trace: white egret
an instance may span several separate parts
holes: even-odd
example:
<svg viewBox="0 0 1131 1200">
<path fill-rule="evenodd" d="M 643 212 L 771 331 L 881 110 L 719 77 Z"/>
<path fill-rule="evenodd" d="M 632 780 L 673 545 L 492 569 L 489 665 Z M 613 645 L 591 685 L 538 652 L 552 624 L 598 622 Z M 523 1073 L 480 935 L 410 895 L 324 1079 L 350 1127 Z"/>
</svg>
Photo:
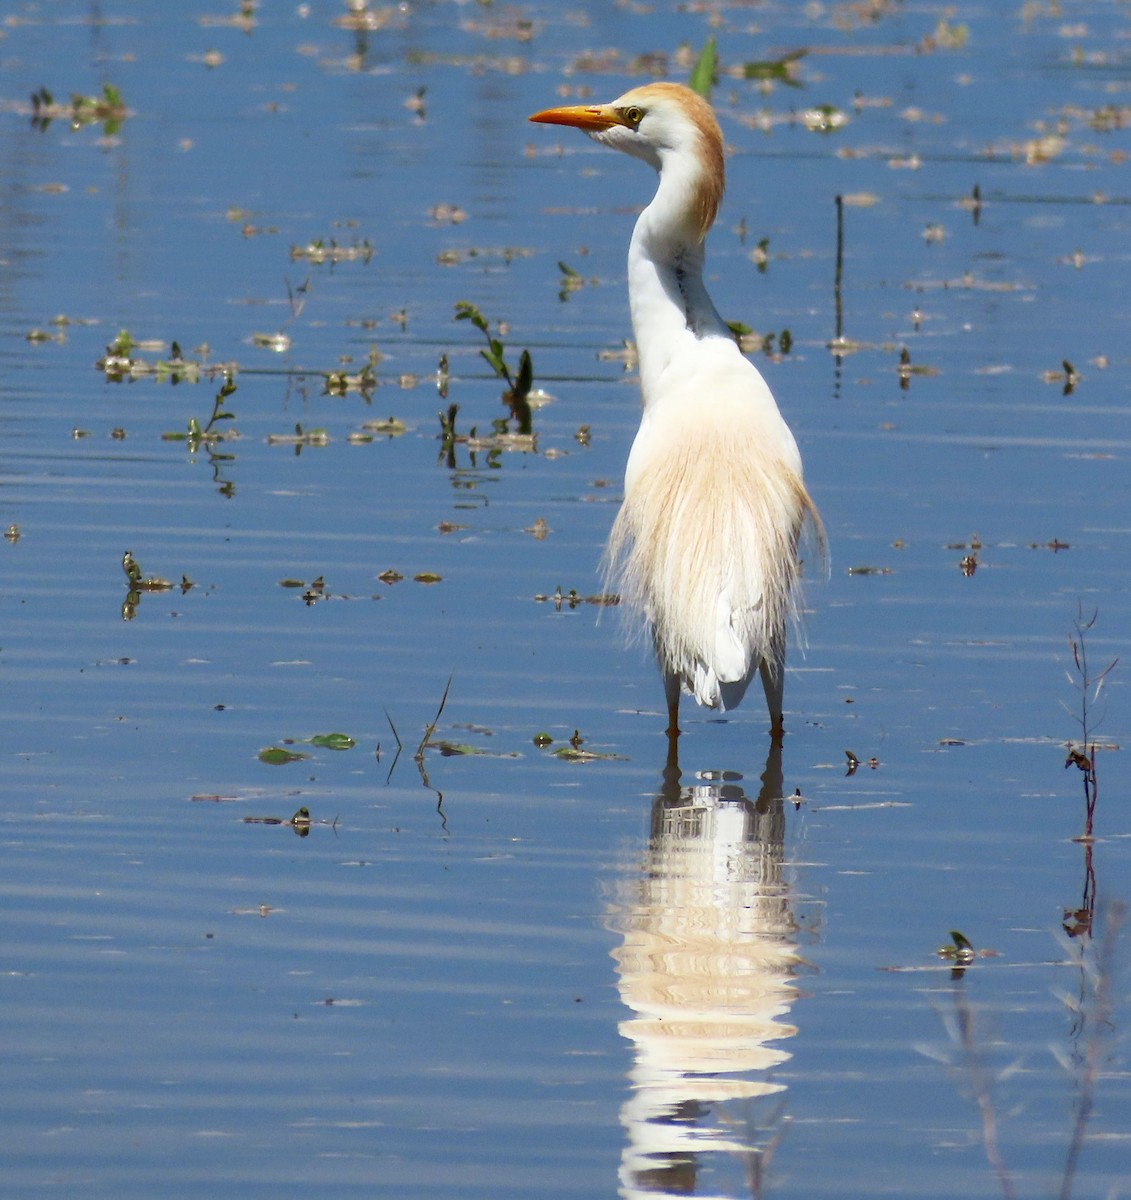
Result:
<svg viewBox="0 0 1131 1200">
<path fill-rule="evenodd" d="M 668 706 L 670 738 L 676 739 L 681 688 L 707 708 L 730 709 L 740 701 L 755 673 L 761 674 L 775 742 L 782 737 L 786 624 L 796 614 L 800 536 L 807 521 L 823 547 L 820 519 L 804 485 L 799 450 L 761 374 L 744 356 L 710 298 L 703 282 L 704 246 L 724 191 L 723 137 L 710 105 L 691 89 L 673 83 L 652 83 L 632 89 L 610 103 L 552 108 L 530 116 L 531 121 L 580 128 L 598 142 L 643 160 L 659 173 L 657 192 L 636 222 L 628 254 L 628 296 L 639 364 L 644 412 L 626 466 L 623 503 L 612 529 L 606 554 L 611 581 L 649 624 Z"/>
</svg>

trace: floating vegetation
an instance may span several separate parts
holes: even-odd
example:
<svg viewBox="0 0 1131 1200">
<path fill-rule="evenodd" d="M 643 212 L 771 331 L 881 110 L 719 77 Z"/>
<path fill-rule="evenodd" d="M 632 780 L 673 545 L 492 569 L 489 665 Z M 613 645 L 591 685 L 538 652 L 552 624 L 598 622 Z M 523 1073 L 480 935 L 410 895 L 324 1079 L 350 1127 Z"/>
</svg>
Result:
<svg viewBox="0 0 1131 1200">
<path fill-rule="evenodd" d="M 362 424 L 362 430 L 368 434 L 390 438 L 400 437 L 407 432 L 408 426 L 400 419 L 392 415 L 386 418 L 369 420 Z"/>
<path fill-rule="evenodd" d="M 880 761 L 877 757 L 873 756 L 865 761 L 860 759 L 850 748 L 844 751 L 846 762 L 846 767 L 845 776 L 850 777 L 855 776 L 861 765 L 865 765 L 873 770 L 877 770 L 880 765 Z"/>
<path fill-rule="evenodd" d="M 357 372 L 353 373 L 342 371 L 327 372 L 324 376 L 324 394 L 343 397 L 354 391 L 367 399 L 378 385 L 373 355 L 370 360 Z"/>
<path fill-rule="evenodd" d="M 102 124 L 104 137 L 112 137 L 117 133 L 123 121 L 129 114 L 117 88 L 108 83 L 104 83 L 100 95 L 88 96 L 72 93 L 69 102 L 57 102 L 46 88 L 42 87 L 31 96 L 31 124 L 35 129 L 46 130 L 53 120 L 66 120 L 75 131 L 90 124 Z"/>
<path fill-rule="evenodd" d="M 427 210 L 427 214 L 432 222 L 438 225 L 443 224 L 459 224 L 466 220 L 468 215 L 466 211 L 459 205 L 441 203 L 432 206 Z"/>
<path fill-rule="evenodd" d="M 536 434 L 531 433 L 511 432 L 507 427 L 507 420 L 502 418 L 492 421 L 493 432 L 489 435 L 480 435 L 474 425 L 467 435 L 457 433 L 456 422 L 460 407 L 454 403 L 438 413 L 441 430 L 440 436 L 442 442 L 439 458 L 447 463 L 449 469 L 455 469 L 455 447 L 463 444 L 471 453 L 486 452 L 490 463 L 492 456 L 505 451 L 531 453 L 537 450 Z"/>
<path fill-rule="evenodd" d="M 824 104 L 805 109 L 800 115 L 800 121 L 806 129 L 814 132 L 825 133 L 835 132 L 848 124 L 849 118 L 847 113 L 833 105 Z"/>
<path fill-rule="evenodd" d="M 808 52 L 803 48 L 788 53 L 777 59 L 751 61 L 724 72 L 746 79 L 767 83 L 771 82 L 780 83 L 793 87 L 801 87 L 802 83 L 798 76 L 798 65 Z"/>
<path fill-rule="evenodd" d="M 463 743 L 458 743 L 446 740 L 429 740 L 428 747 L 438 751 L 442 757 L 462 757 L 466 756 L 487 757 L 499 759 L 517 759 L 523 757 L 519 751 L 498 751 Z"/>
<path fill-rule="evenodd" d="M 557 611 L 561 611 L 562 607 L 572 610 L 584 604 L 601 607 L 608 607 L 620 605 L 620 594 L 603 593 L 583 596 L 574 589 L 564 592 L 559 585 L 552 594 L 536 594 L 533 598 L 536 603 L 553 603 Z"/>
<path fill-rule="evenodd" d="M 298 452 L 304 446 L 327 446 L 331 440 L 327 431 L 322 428 L 305 430 L 300 423 L 296 423 L 293 434 L 268 434 L 265 440 L 270 445 L 285 445 L 294 446 Z"/>
<path fill-rule="evenodd" d="M 67 336 L 62 328 L 57 328 L 53 332 L 36 327 L 28 331 L 25 335 L 25 340 L 30 344 L 34 345 L 52 342 L 58 345 L 65 345 Z"/>
<path fill-rule="evenodd" d="M 611 752 L 601 752 L 583 749 L 578 746 L 569 745 L 550 750 L 550 755 L 562 761 L 584 763 L 599 761 L 628 761 L 625 757 Z"/>
<path fill-rule="evenodd" d="M 598 280 L 594 277 L 587 280 L 576 270 L 563 261 L 559 261 L 557 265 L 560 273 L 559 300 L 566 301 L 570 295 L 584 287 L 587 283 L 592 286 L 597 286 Z"/>
<path fill-rule="evenodd" d="M 951 943 L 940 946 L 936 952 L 937 956 L 961 966 L 970 965 L 975 959 L 976 953 L 971 943 L 960 931 L 950 930 Z"/>
<path fill-rule="evenodd" d="M 169 358 L 148 359 L 141 357 L 142 352 L 160 353 L 165 350 L 165 342 L 158 340 L 137 340 L 126 330 L 121 330 L 107 346 L 105 355 L 96 361 L 96 368 L 104 374 L 109 382 L 131 381 L 141 378 L 151 378 L 158 382 L 181 383 L 195 383 L 202 379 L 214 379 L 218 374 L 230 378 L 238 369 L 236 363 L 207 363 L 209 348 L 206 344 L 194 350 L 195 358 L 186 357 L 177 341 L 171 342 Z"/>
<path fill-rule="evenodd" d="M 326 242 L 319 239 L 302 246 L 291 245 L 289 257 L 293 260 L 302 260 L 316 264 L 350 262 L 359 262 L 368 263 L 372 259 L 374 252 L 372 245 L 367 240 L 347 246 L 342 246 L 332 239 Z"/>
<path fill-rule="evenodd" d="M 126 575 L 132 588 L 141 591 L 167 591 L 172 589 L 174 585 L 168 580 L 155 576 L 145 577 L 131 551 L 126 550 L 123 555 L 121 563 L 123 571 Z"/>
<path fill-rule="evenodd" d="M 336 751 L 344 751 L 355 747 L 356 743 L 354 739 L 347 734 L 339 732 L 314 735 L 307 739 L 301 739 L 315 746 Z"/>
<path fill-rule="evenodd" d="M 273 826 L 285 826 L 291 828 L 297 836 L 304 838 L 308 836 L 312 827 L 317 824 L 337 830 L 338 820 L 336 816 L 333 821 L 313 819 L 307 806 L 301 806 L 290 818 L 247 816 L 242 818 L 243 823 Z M 270 910 L 263 905 L 258 915 L 266 916 Z"/>
<path fill-rule="evenodd" d="M 533 257 L 535 251 L 531 248 L 507 246 L 503 247 L 470 247 L 461 249 L 449 248 L 437 253 L 436 263 L 441 266 L 457 266 L 483 258 L 500 258 L 504 264 L 510 264 L 513 260 Z"/>
<path fill-rule="evenodd" d="M 1071 395 L 1082 378 L 1073 366 L 1071 362 L 1066 359 L 1062 361 L 1061 371 L 1047 370 L 1042 372 L 1041 377 L 1042 381 L 1049 384 L 1062 384 L 1062 395 L 1066 396 Z"/>
<path fill-rule="evenodd" d="M 273 333 L 252 333 L 248 339 L 250 344 L 258 348 L 267 349 L 277 353 L 283 353 L 291 347 L 291 338 L 285 333 L 280 331 Z"/>
<path fill-rule="evenodd" d="M 403 22 L 404 14 L 399 6 L 387 5 L 374 7 L 361 0 L 348 4 L 348 11 L 331 19 L 331 24 L 339 28 L 359 33 L 376 32 L 387 28 L 395 22 L 399 24 Z"/>
<path fill-rule="evenodd" d="M 309 759 L 309 754 L 299 751 L 295 751 L 282 746 L 273 745 L 261 749 L 257 756 L 259 761 L 269 765 L 284 765 L 294 762 Z"/>
<path fill-rule="evenodd" d="M 134 618 L 143 593 L 152 592 L 169 592 L 176 586 L 172 581 L 158 576 L 145 576 L 131 551 L 125 550 L 121 560 L 122 569 L 128 580 L 128 591 L 121 607 L 122 620 L 128 621 Z M 179 585 L 182 595 L 186 593 L 196 585 L 184 574 Z"/>
<path fill-rule="evenodd" d="M 926 365 L 913 363 L 908 348 L 904 347 L 901 351 L 897 372 L 899 378 L 901 390 L 907 390 L 910 384 L 910 380 L 913 376 L 928 377 L 937 376 L 939 373 L 938 368 Z"/>
<path fill-rule="evenodd" d="M 523 529 L 523 532 L 531 535 L 536 540 L 543 540 L 548 536 L 551 531 L 549 526 L 544 518 L 540 517 L 535 519 L 532 525 Z"/>
<path fill-rule="evenodd" d="M 403 107 L 415 115 L 417 125 L 423 124 L 427 118 L 427 109 L 425 98 L 427 91 L 427 86 L 421 86 L 403 101 Z"/>
<path fill-rule="evenodd" d="M 754 331 L 750 326 L 738 321 L 727 321 L 728 326 L 744 353 L 751 353 L 759 351 L 768 358 L 778 361 L 782 355 L 789 354 L 792 348 L 792 333 L 786 328 L 779 333 L 772 331 L 764 334 Z M 774 346 L 775 338 L 778 343 L 778 351 Z"/>
<path fill-rule="evenodd" d="M 255 12 L 258 6 L 259 0 L 239 0 L 237 12 L 228 15 L 206 14 L 197 18 L 202 28 L 216 27 L 236 29 L 249 34 L 256 26 Z"/>
<path fill-rule="evenodd" d="M 620 362 L 627 371 L 636 367 L 638 360 L 638 354 L 634 342 L 627 340 L 623 340 L 620 348 L 616 350 L 598 350 L 596 357 L 598 361 L 607 362 Z"/>
<path fill-rule="evenodd" d="M 945 291 L 954 290 L 966 290 L 1009 293 L 1035 290 L 1032 285 L 1006 280 L 989 280 L 978 277 L 968 271 L 961 276 L 942 280 L 921 280 L 904 285 L 917 291 L 923 291 L 940 289 Z"/>
</svg>

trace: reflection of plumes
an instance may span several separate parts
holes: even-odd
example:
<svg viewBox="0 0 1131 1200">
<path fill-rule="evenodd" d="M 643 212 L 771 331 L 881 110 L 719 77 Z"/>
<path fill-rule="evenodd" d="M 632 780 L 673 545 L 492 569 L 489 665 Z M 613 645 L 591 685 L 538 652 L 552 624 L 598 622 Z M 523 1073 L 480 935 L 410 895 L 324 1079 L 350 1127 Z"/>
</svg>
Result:
<svg viewBox="0 0 1131 1200">
<path fill-rule="evenodd" d="M 772 751 L 757 804 L 749 802 L 740 786 L 719 781 L 680 789 L 678 771 L 670 768 L 653 808 L 651 836 L 642 868 L 624 881 L 610 922 L 625 938 L 615 952 L 622 1000 L 636 1015 L 621 1024 L 621 1032 L 634 1043 L 633 1092 L 621 1114 L 629 1138 L 621 1171 L 622 1196 L 695 1195 L 704 1152 L 727 1151 L 743 1160 L 748 1187 L 759 1174 L 759 1145 L 768 1131 L 750 1127 L 751 1102 L 785 1089 L 766 1075 L 790 1055 L 774 1043 L 797 1032 L 783 1021 L 796 995 L 792 980 L 799 961 L 794 946 L 795 927 L 782 871 L 784 824 L 779 750 Z"/>
</svg>

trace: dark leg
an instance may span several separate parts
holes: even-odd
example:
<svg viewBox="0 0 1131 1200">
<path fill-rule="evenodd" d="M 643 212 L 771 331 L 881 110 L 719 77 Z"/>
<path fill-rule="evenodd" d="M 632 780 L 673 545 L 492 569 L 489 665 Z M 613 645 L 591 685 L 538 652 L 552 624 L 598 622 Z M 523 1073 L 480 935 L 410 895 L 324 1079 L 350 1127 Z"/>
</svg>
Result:
<svg viewBox="0 0 1131 1200">
<path fill-rule="evenodd" d="M 680 733 L 678 726 L 678 713 L 680 698 L 680 685 L 678 677 L 665 673 L 663 679 L 666 700 L 668 711 L 668 724 L 666 732 L 670 740 L 677 739 Z"/>
<path fill-rule="evenodd" d="M 771 722 L 770 734 L 773 742 L 780 743 L 784 737 L 783 695 L 784 691 L 784 656 L 776 661 L 772 661 L 768 657 L 762 659 L 759 669 Z"/>
</svg>

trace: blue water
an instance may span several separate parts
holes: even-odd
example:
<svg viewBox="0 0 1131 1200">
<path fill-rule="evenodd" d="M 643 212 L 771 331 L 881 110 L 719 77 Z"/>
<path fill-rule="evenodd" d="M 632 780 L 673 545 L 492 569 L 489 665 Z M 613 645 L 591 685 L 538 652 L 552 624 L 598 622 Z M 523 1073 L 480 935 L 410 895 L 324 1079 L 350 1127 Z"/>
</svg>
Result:
<svg viewBox="0 0 1131 1200">
<path fill-rule="evenodd" d="M 1082 1102 L 1089 1113 L 1067 1195 L 1118 1196 L 1129 1188 L 1126 1093 L 1128 825 L 1124 752 L 1131 540 L 1128 266 L 1131 32 L 1125 6 L 852 5 L 621 8 L 434 4 L 382 9 L 368 35 L 340 27 L 344 6 L 260 7 L 249 29 L 223 23 L 238 10 L 118 2 L 102 9 L 61 3 L 16 9 L 0 41 L 0 530 L 0 639 L 5 1052 L 0 1141 L 6 1194 L 108 1196 L 1057 1196 Z M 663 695 L 643 649 L 624 646 L 617 612 L 552 596 L 592 596 L 638 411 L 634 375 L 614 358 L 628 334 L 623 260 L 632 220 L 653 186 L 644 168 L 525 115 L 578 94 L 610 99 L 654 69 L 679 80 L 710 33 L 724 69 L 713 95 L 729 146 L 729 192 L 710 244 L 709 284 L 724 316 L 793 340 L 788 355 L 755 354 L 797 436 L 832 546 L 829 579 L 808 582 L 805 651 L 791 649 L 783 762 L 771 763 L 757 703 L 720 718 L 686 709 L 679 779 L 664 776 Z M 534 446 L 441 454 L 439 411 L 458 403 L 457 432 L 485 436 L 505 413 L 475 330 L 452 316 L 465 299 L 498 324 L 511 362 L 527 347 L 549 402 L 534 414 Z M 208 447 L 170 438 L 207 421 L 223 377 L 112 382 L 95 365 L 122 329 L 150 367 L 178 346 L 193 363 L 234 365 L 228 440 Z M 1096 614 L 1084 637 L 1093 676 L 1122 655 L 1088 714 L 1099 743 L 1096 834 L 1087 875 L 1081 773 L 1062 766 L 1081 711 L 1068 637 Z M 130 110 L 118 130 L 32 122 L 31 93 L 96 95 L 108 82 Z M 746 82 L 728 69 L 802 48 L 794 87 Z M 956 979 L 935 952 L 956 928 L 987 953 Z M 327 395 L 325 376 L 373 357 L 376 389 Z M 173 588 L 128 597 L 123 552 Z M 833 134 L 807 130 L 801 114 L 825 104 L 850 118 Z M 319 265 L 300 256 L 315 241 L 366 254 Z M 1061 930 L 1091 900 L 1094 937 Z M 308 755 L 281 767 L 259 760 L 272 745 Z M 589 762 L 557 757 L 576 729 Z M 356 743 L 338 751 L 308 741 L 335 731 Z M 406 427 L 392 438 L 365 425 L 392 415 Z M 845 197 L 839 296 L 836 196 Z M 288 445 L 297 424 L 326 443 Z M 584 281 L 562 294 L 562 261 Z"/>
</svg>

